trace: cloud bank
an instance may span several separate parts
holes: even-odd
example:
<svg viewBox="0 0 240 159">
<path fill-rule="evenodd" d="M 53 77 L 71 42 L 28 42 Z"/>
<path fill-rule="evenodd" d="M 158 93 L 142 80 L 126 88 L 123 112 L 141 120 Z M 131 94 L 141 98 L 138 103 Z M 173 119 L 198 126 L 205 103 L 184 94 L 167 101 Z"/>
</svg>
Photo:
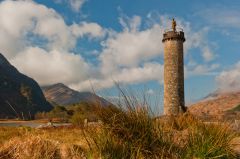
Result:
<svg viewBox="0 0 240 159">
<path fill-rule="evenodd" d="M 0 32 L 3 36 L 0 37 L 0 44 L 1 52 L 22 72 L 36 79 L 42 85 L 55 83 L 58 81 L 68 84 L 77 82 L 88 79 L 88 73 L 94 73 L 93 69 L 91 69 L 91 64 L 87 63 L 81 56 L 80 54 L 73 54 L 70 50 L 74 48 L 78 39 L 86 36 L 91 39 L 103 37 L 105 33 L 104 29 L 96 23 L 92 23 L 82 22 L 77 24 L 67 25 L 64 20 L 59 14 L 43 5 L 41 5 L 31 1 L 4 1 L 0 3 Z"/>
<path fill-rule="evenodd" d="M 118 31 L 108 28 L 103 28 L 99 23 L 82 21 L 75 23 L 67 24 L 62 16 L 54 10 L 43 5 L 27 0 L 13 1 L 9 0 L 0 2 L 0 51 L 22 72 L 34 78 L 42 85 L 46 85 L 61 82 L 79 90 L 89 90 L 93 87 L 97 90 L 107 88 L 111 88 L 115 82 L 128 84 L 141 83 L 151 81 L 158 81 L 161 85 L 163 82 L 163 63 L 159 62 L 162 58 L 163 54 L 162 36 L 164 29 L 171 26 L 165 26 L 165 22 L 170 25 L 170 22 L 166 15 L 159 15 L 156 23 L 149 14 L 147 21 L 143 21 L 141 17 L 137 16 L 130 17 L 124 16 L 119 16 L 119 22 L 122 26 L 122 30 Z M 194 48 L 200 48 L 202 52 L 201 56 L 205 64 L 199 64 L 192 60 L 192 65 L 187 65 L 186 69 L 188 76 L 203 75 L 209 75 L 218 68 L 217 64 L 208 64 L 208 62 L 213 61 L 215 57 L 215 53 L 208 44 L 206 38 L 208 31 L 207 27 L 197 31 L 193 31 L 189 22 L 179 19 L 178 23 L 180 27 L 184 28 L 186 34 L 187 40 L 185 47 L 186 56 L 188 59 L 188 51 Z M 88 40 L 97 42 L 102 45 L 98 52 L 96 59 L 99 63 L 92 63 L 87 59 L 82 56 L 83 52 L 73 51 L 79 39 L 87 38 Z M 70 2 L 77 12 L 85 1 L 70 0 Z M 146 23 L 150 24 L 146 27 L 141 27 Z"/>
<path fill-rule="evenodd" d="M 240 90 L 240 61 L 238 62 L 231 68 L 227 70 L 222 71 L 216 78 L 217 83 L 218 81 L 218 86 L 220 91 L 236 91 Z"/>
</svg>

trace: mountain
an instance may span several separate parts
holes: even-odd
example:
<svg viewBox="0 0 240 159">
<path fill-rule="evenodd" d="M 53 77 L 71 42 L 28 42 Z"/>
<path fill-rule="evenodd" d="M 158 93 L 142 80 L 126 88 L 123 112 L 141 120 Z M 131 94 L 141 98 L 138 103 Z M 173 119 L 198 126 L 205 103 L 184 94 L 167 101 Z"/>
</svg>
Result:
<svg viewBox="0 0 240 159">
<path fill-rule="evenodd" d="M 43 87 L 42 88 L 45 96 L 49 102 L 56 103 L 56 104 L 64 106 L 78 103 L 83 102 L 100 102 L 101 105 L 109 105 L 109 102 L 93 93 L 89 92 L 79 92 L 72 89 L 61 83 Z"/>
<path fill-rule="evenodd" d="M 218 115 L 228 113 L 226 112 L 238 111 L 238 109 L 236 108 L 240 107 L 240 91 L 230 92 L 221 92 L 217 91 L 210 94 L 201 101 L 194 104 L 189 107 L 189 111 L 196 115 L 200 116 L 203 115 Z"/>
<path fill-rule="evenodd" d="M 19 72 L 15 67 L 11 65 L 5 57 L 0 53 L 0 118 L 13 118 L 20 117 L 29 118 L 39 111 L 50 111 L 52 108 L 51 103 L 47 102 L 38 83 L 31 78 Z"/>
</svg>

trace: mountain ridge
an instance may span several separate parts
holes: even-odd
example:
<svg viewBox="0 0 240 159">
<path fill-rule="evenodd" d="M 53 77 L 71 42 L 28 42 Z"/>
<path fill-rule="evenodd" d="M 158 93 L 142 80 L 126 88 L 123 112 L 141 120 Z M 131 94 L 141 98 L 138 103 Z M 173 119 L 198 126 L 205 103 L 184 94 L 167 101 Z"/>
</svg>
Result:
<svg viewBox="0 0 240 159">
<path fill-rule="evenodd" d="M 211 93 L 200 101 L 191 105 L 189 108 L 189 111 L 194 114 L 199 116 L 204 115 L 218 115 L 223 114 L 232 110 L 240 104 L 240 89 L 239 91 L 227 92 L 220 92 L 216 91 L 212 93 Z"/>
<path fill-rule="evenodd" d="M 41 111 L 50 111 L 52 108 L 51 104 L 47 102 L 40 87 L 37 82 L 33 79 L 21 73 L 0 53 L 0 118 L 14 118 L 18 117 L 25 118 L 29 118 L 33 117 L 36 112 Z"/>
<path fill-rule="evenodd" d="M 55 103 L 59 105 L 65 106 L 82 102 L 100 102 L 101 105 L 108 105 L 109 103 L 108 101 L 101 97 L 93 93 L 89 92 L 79 92 L 70 88 L 64 84 L 62 83 L 57 83 L 52 85 L 46 86 L 42 86 L 42 89 L 45 96 L 48 101 L 51 102 Z"/>
</svg>

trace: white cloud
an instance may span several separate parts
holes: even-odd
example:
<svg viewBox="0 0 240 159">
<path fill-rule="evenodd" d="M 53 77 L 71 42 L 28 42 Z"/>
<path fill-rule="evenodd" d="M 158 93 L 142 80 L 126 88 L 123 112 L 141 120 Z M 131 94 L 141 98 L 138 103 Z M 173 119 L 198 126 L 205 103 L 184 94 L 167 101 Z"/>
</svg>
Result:
<svg viewBox="0 0 240 159">
<path fill-rule="evenodd" d="M 50 9 L 43 5 L 38 4 L 32 1 L 26 1 L 21 0 L 17 1 L 4 1 L 0 3 L 0 31 L 1 35 L 5 35 L 0 37 L 0 44 L 1 52 L 6 53 L 7 57 L 11 58 L 26 47 L 26 45 L 32 45 L 31 43 L 29 44 L 29 36 L 38 36 L 38 38 L 42 38 L 47 40 L 47 49 L 62 49 L 66 50 L 71 49 L 75 46 L 77 39 L 85 35 L 88 35 L 93 38 L 96 36 L 97 37 L 104 35 L 104 31 L 98 24 L 94 23 L 81 22 L 80 24 L 67 25 L 62 17 L 56 12 L 52 9 Z"/>
<path fill-rule="evenodd" d="M 52 0 L 54 1 L 54 3 L 60 4 L 64 1 L 62 0 Z"/>
<path fill-rule="evenodd" d="M 102 28 L 99 24 L 95 23 L 89 23 L 83 22 L 79 24 L 73 24 L 71 27 L 72 32 L 74 36 L 79 37 L 84 37 L 82 36 L 86 35 L 91 38 L 105 37 L 103 36 L 105 35 L 107 31 Z"/>
<path fill-rule="evenodd" d="M 155 93 L 154 90 L 150 89 L 146 91 L 147 94 L 152 95 Z"/>
<path fill-rule="evenodd" d="M 163 47 L 162 40 L 163 28 L 169 28 L 170 26 L 163 27 L 162 23 L 154 23 L 149 27 L 145 29 L 141 29 L 141 18 L 137 16 L 133 16 L 133 18 L 125 17 L 120 19 L 119 17 L 120 23 L 123 27 L 123 31 L 115 34 L 107 39 L 103 44 L 103 50 L 100 56 L 100 60 L 102 63 L 102 73 L 106 76 L 111 76 L 117 73 L 121 75 L 121 71 L 125 69 L 129 70 L 133 68 L 137 68 L 141 65 L 153 59 L 159 58 L 160 60 L 163 53 Z M 208 44 L 206 39 L 206 35 L 208 32 L 207 28 L 194 32 L 191 27 L 189 23 L 182 20 L 178 20 L 178 26 L 184 29 L 186 35 L 187 41 L 185 45 L 185 53 L 194 48 L 199 48 L 202 52 L 202 56 L 204 60 L 208 62 L 213 60 L 215 57 L 215 55 L 210 48 Z M 204 64 L 197 64 L 193 67 L 186 67 L 186 71 L 189 78 L 190 76 L 203 75 L 215 75 L 216 73 L 212 71 L 215 71 L 219 65 L 215 64 L 210 65 Z M 165 16 L 160 16 L 161 21 L 166 23 L 171 24 L 170 20 Z M 130 71 L 129 74 L 125 76 L 126 79 L 116 78 L 123 81 L 127 79 L 132 76 Z M 158 76 L 158 80 L 163 78 L 163 75 L 160 70 L 157 75 Z M 140 81 L 144 81 L 144 78 L 139 77 Z M 135 76 L 136 78 L 139 76 Z M 152 75 L 149 76 L 152 77 Z"/>
<path fill-rule="evenodd" d="M 164 30 L 161 23 L 154 23 L 149 27 L 145 29 L 141 29 L 142 21 L 139 16 L 133 16 L 132 18 L 126 17 L 118 19 L 123 28 L 122 32 L 112 32 L 110 36 L 102 43 L 103 49 L 99 56 L 99 60 L 101 64 L 100 70 L 102 75 L 96 79 L 92 78 L 92 79 L 81 82 L 78 84 L 70 85 L 74 88 L 79 89 L 90 89 L 93 85 L 96 90 L 104 88 L 109 88 L 114 86 L 114 82 L 117 82 L 127 84 L 141 83 L 146 82 L 151 80 L 158 81 L 162 84 L 163 82 L 163 66 L 162 64 L 150 62 L 153 59 L 159 58 L 160 60 L 163 53 L 162 35 Z M 208 33 L 206 28 L 198 32 L 193 32 L 189 24 L 189 23 L 179 20 L 179 25 L 186 29 L 186 36 L 191 38 L 187 40 L 191 42 L 186 43 L 186 49 L 187 51 L 192 48 L 199 48 L 204 47 L 205 52 L 203 56 L 205 61 L 212 61 L 214 55 L 208 46 L 204 41 L 206 41 L 206 36 L 202 34 Z M 213 72 L 220 66 L 216 64 L 209 65 L 205 64 L 195 64 L 194 66 L 186 67 L 186 71 L 187 77 L 203 75 L 214 75 L 217 73 Z M 164 22 L 168 21 L 166 17 L 162 16 L 160 17 Z"/>
<path fill-rule="evenodd" d="M 60 4 L 65 4 L 69 5 L 70 8 L 71 6 L 72 11 L 76 12 L 80 12 L 81 9 L 85 2 L 87 2 L 87 0 L 52 0 L 55 2 L 53 3 Z"/>
<path fill-rule="evenodd" d="M 140 17 L 135 17 L 128 23 L 121 21 L 124 27 L 122 32 L 117 33 L 107 39 L 103 44 L 103 50 L 100 56 L 100 60 L 102 63 L 102 70 L 105 75 L 114 71 L 119 67 L 134 67 L 138 66 L 142 62 L 147 61 L 152 58 L 161 55 L 163 51 L 162 42 L 161 43 L 162 37 L 163 29 L 157 24 L 148 29 L 139 31 Z M 131 27 L 127 27 L 128 24 Z"/>
<path fill-rule="evenodd" d="M 183 26 L 185 32 L 186 38 L 185 47 L 184 45 L 185 53 L 186 54 L 188 54 L 189 50 L 195 48 L 196 48 L 200 49 L 201 53 L 201 55 L 204 61 L 207 62 L 213 61 L 216 57 L 217 56 L 213 49 L 210 42 L 208 40 L 207 36 L 209 32 L 209 28 L 204 28 L 198 31 L 195 31 L 191 28 L 189 23 L 188 23 Z"/>
<path fill-rule="evenodd" d="M 215 58 L 215 54 L 208 48 L 210 47 L 205 46 L 207 47 L 203 47 L 202 49 L 203 53 L 203 57 L 205 61 L 211 61 Z"/>
<path fill-rule="evenodd" d="M 217 84 L 218 82 L 218 86 L 220 90 L 221 91 L 236 91 L 240 90 L 240 61 L 237 63 L 230 69 L 222 71 L 216 78 Z"/>
<path fill-rule="evenodd" d="M 112 74 L 111 74 L 107 76 L 102 76 L 102 78 L 94 79 L 90 79 L 82 82 L 78 84 L 71 85 L 72 88 L 79 89 L 88 90 L 92 88 L 92 85 L 95 90 L 98 90 L 104 88 L 110 88 L 115 85 L 115 82 L 125 84 L 134 84 L 141 83 L 149 81 L 158 81 L 163 84 L 163 65 L 156 63 L 145 63 L 143 67 L 134 67 L 130 68 L 120 69 Z"/>
<path fill-rule="evenodd" d="M 32 1 L 21 0 L 17 1 L 12 1 L 8 0 L 0 3 L 0 32 L 2 36 L 0 36 L 0 51 L 22 72 L 37 80 L 41 85 L 50 84 L 58 82 L 63 82 L 66 84 L 74 84 L 85 80 L 88 78 L 90 73 L 93 78 L 97 72 L 92 65 L 88 63 L 82 58 L 80 54 L 75 55 L 68 50 L 75 48 L 77 39 L 85 36 L 91 39 L 103 37 L 106 34 L 99 24 L 93 23 L 81 22 L 78 24 L 67 25 L 62 17 L 52 9 L 46 7 L 46 6 L 38 4 Z M 42 44 L 37 43 L 38 40 L 43 40 Z"/>
<path fill-rule="evenodd" d="M 82 6 L 86 1 L 87 0 L 69 0 L 69 3 L 71 7 L 71 8 L 74 10 L 72 11 L 79 12 Z"/>
<path fill-rule="evenodd" d="M 135 16 L 132 17 L 132 18 L 125 16 L 123 16 L 119 18 L 119 22 L 122 26 L 125 31 L 128 31 L 135 32 L 139 31 L 139 27 L 140 27 L 142 22 L 141 17 L 135 15 Z"/>
<path fill-rule="evenodd" d="M 210 30 L 208 27 L 204 27 L 198 30 L 192 28 L 191 23 L 182 19 L 177 17 L 178 18 L 175 18 L 177 22 L 177 28 L 181 28 L 184 31 L 186 40 L 184 43 L 184 54 L 186 58 L 188 54 L 189 54 L 191 49 L 196 48 L 200 49 L 200 54 L 205 62 L 213 61 L 215 59 L 216 55 L 216 54 L 214 51 L 214 47 L 213 47 L 211 42 L 208 41 L 208 37 L 207 37 Z M 152 23 L 157 24 L 159 24 L 161 28 L 167 29 L 171 28 L 171 20 L 168 15 L 158 15 L 160 14 L 155 12 L 153 13 L 149 13 L 148 16 L 152 22 Z M 158 17 L 160 20 L 160 22 L 157 21 Z M 151 18 L 154 17 L 153 19 Z"/>
<path fill-rule="evenodd" d="M 209 65 L 205 64 L 195 64 L 192 66 L 186 66 L 185 69 L 185 78 L 188 78 L 192 76 L 204 76 L 202 75 L 206 76 L 207 74 L 207 76 L 211 75 L 212 76 L 217 75 L 216 69 L 218 69 L 220 65 L 218 64 L 213 64 Z"/>
<path fill-rule="evenodd" d="M 239 34 L 240 30 L 240 12 L 238 8 L 229 6 L 230 7 L 221 6 L 217 6 L 215 7 L 214 7 L 202 10 L 197 14 L 201 19 L 202 21 L 202 18 L 207 25 L 208 23 L 209 28 L 215 31 L 216 32 L 217 31 L 227 38 L 232 40 L 235 41 L 239 42 L 240 40 Z"/>
<path fill-rule="evenodd" d="M 68 84 L 75 83 L 88 79 L 89 73 L 93 74 L 94 70 L 91 69 L 90 65 L 85 62 L 80 55 L 75 55 L 71 53 L 65 52 L 59 52 L 58 50 L 54 50 L 47 52 L 43 49 L 36 47 L 30 47 L 20 53 L 14 58 L 10 61 L 22 72 L 23 72 L 29 76 L 36 78 L 38 82 L 42 85 L 54 84 L 58 81 Z"/>
<path fill-rule="evenodd" d="M 211 24 L 215 26 L 222 27 L 226 28 L 224 27 L 230 28 L 228 27 L 235 28 L 239 28 L 240 26 L 240 12 L 238 9 L 230 8 L 220 7 L 216 7 L 214 8 L 210 8 L 203 10 L 197 14 L 200 16 L 204 19 Z"/>
<path fill-rule="evenodd" d="M 152 61 L 161 60 L 163 52 L 162 35 L 165 27 L 162 22 L 169 22 L 166 16 L 160 16 L 161 23 L 153 23 L 146 27 L 142 27 L 146 22 L 142 20 L 140 16 L 126 17 L 119 18 L 119 22 L 123 28 L 120 32 L 103 28 L 97 23 L 83 21 L 69 25 L 64 20 L 56 11 L 34 2 L 25 0 L 13 1 L 8 0 L 0 3 L 0 46 L 1 50 L 20 71 L 36 79 L 39 83 L 43 85 L 61 82 L 80 90 L 87 90 L 91 89 L 91 84 L 96 89 L 109 88 L 113 86 L 115 81 L 126 84 L 132 84 L 145 82 L 153 80 L 163 84 L 163 65 Z M 209 46 L 205 43 L 207 30 L 204 29 L 194 33 L 189 23 L 182 20 L 178 20 L 179 26 L 184 28 L 187 39 L 185 50 L 187 51 L 193 48 L 206 48 L 202 56 L 207 61 L 211 61 L 215 56 Z M 78 39 L 84 37 L 101 40 L 102 48 L 93 52 L 98 58 L 99 65 L 94 66 L 85 59 L 79 54 L 74 54 L 70 51 L 75 48 Z M 216 66 L 201 65 L 197 64 L 186 69 L 189 75 L 195 75 L 210 73 L 216 69 Z M 39 41 L 44 41 L 40 44 L 36 43 Z M 76 6 L 78 8 L 79 0 Z"/>
</svg>

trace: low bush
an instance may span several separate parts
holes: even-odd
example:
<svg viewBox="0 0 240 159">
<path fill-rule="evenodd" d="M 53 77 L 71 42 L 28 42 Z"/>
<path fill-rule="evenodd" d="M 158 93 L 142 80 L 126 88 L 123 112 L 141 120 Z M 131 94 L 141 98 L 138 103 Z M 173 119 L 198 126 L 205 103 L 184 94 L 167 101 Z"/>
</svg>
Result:
<svg viewBox="0 0 240 159">
<path fill-rule="evenodd" d="M 70 120 L 71 123 L 75 125 L 82 126 L 84 125 L 84 121 L 86 118 L 87 117 L 83 114 L 78 112 L 79 113 L 74 113 Z"/>
</svg>

